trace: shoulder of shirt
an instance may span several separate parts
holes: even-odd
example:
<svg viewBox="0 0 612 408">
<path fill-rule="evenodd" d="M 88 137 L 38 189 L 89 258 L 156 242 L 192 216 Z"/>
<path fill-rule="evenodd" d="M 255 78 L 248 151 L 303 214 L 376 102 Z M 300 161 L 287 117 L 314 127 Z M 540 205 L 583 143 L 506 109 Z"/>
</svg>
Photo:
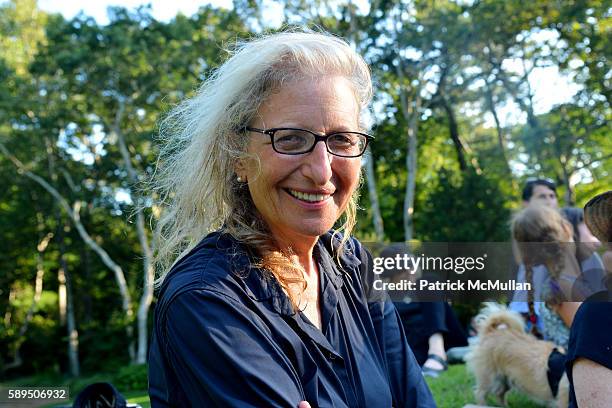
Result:
<svg viewBox="0 0 612 408">
<path fill-rule="evenodd" d="M 249 258 L 243 246 L 228 234 L 218 231 L 208 235 L 186 255 L 173 266 L 164 280 L 158 294 L 156 309 L 159 313 L 163 313 L 176 298 L 182 294 L 193 291 L 199 291 L 209 296 L 230 298 L 238 302 L 244 302 L 246 297 L 257 300 L 261 300 L 270 297 L 270 292 L 274 290 L 270 283 L 261 281 L 261 271 L 251 266 Z M 365 251 L 357 239 L 352 236 L 346 243 L 340 260 L 349 270 L 358 267 L 365 256 Z M 334 256 L 336 250 L 343 237 L 341 233 L 331 230 L 321 236 L 320 240 L 330 255 Z M 253 277 L 252 273 L 259 274 Z"/>
<path fill-rule="evenodd" d="M 202 241 L 172 267 L 165 278 L 159 291 L 157 309 L 166 309 L 172 301 L 182 294 L 191 291 L 202 291 L 207 292 L 211 295 L 222 295 L 238 301 L 246 290 L 245 284 L 239 275 L 243 267 L 248 269 L 249 265 L 246 253 L 239 252 L 240 245 L 230 235 L 220 232 L 214 232 L 205 237 Z"/>
</svg>

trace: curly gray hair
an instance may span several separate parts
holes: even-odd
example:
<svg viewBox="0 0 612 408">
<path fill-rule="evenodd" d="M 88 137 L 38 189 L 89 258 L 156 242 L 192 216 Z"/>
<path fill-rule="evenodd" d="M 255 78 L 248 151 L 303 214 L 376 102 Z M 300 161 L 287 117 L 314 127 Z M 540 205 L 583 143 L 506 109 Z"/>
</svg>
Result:
<svg viewBox="0 0 612 408">
<path fill-rule="evenodd" d="M 157 249 L 155 259 L 159 285 L 172 265 L 196 245 L 207 233 L 221 228 L 254 250 L 262 259 L 262 265 L 276 277 L 283 287 L 294 282 L 302 282 L 301 272 L 285 277 L 275 272 L 283 263 L 286 271 L 288 258 L 278 250 L 263 221 L 257 214 L 247 188 L 236 180 L 234 169 L 236 161 L 246 157 L 247 138 L 239 130 L 253 119 L 263 101 L 275 90 L 287 83 L 305 76 L 341 75 L 350 81 L 360 108 L 361 123 L 371 98 L 372 88 L 369 66 L 346 42 L 329 34 L 300 31 L 271 34 L 237 45 L 230 58 L 205 81 L 193 97 L 184 101 L 169 113 L 161 125 L 162 148 L 152 186 L 160 198 L 163 211 L 156 228 Z M 343 214 L 344 222 L 340 230 L 343 234 L 342 248 L 350 235 L 356 220 L 357 196 L 356 191 Z"/>
</svg>

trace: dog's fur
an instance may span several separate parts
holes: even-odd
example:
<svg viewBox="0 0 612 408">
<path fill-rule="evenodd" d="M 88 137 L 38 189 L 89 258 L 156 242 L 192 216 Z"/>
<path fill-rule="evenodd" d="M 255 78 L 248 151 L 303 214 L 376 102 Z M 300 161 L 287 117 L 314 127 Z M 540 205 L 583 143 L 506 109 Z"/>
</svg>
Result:
<svg viewBox="0 0 612 408">
<path fill-rule="evenodd" d="M 475 396 L 479 404 L 484 405 L 487 394 L 494 394 L 500 405 L 507 406 L 507 393 L 512 387 L 530 396 L 533 400 L 551 407 L 568 407 L 568 400 L 569 384 L 565 373 L 561 379 L 556 399 L 553 395 L 547 380 L 548 358 L 555 347 L 563 353 L 563 350 L 551 342 L 539 340 L 532 335 L 525 333 L 523 320 L 520 315 L 507 309 L 500 305 L 492 303 L 486 306 L 476 319 L 479 337 L 479 342 L 466 357 L 468 367 L 474 374 L 476 378 Z"/>
</svg>

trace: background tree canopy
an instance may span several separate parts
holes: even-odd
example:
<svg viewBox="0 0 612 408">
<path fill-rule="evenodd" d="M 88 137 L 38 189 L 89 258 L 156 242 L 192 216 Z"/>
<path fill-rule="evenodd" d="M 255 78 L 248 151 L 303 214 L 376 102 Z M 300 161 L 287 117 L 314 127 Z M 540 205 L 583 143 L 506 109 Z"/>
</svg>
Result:
<svg viewBox="0 0 612 408">
<path fill-rule="evenodd" d="M 152 303 L 151 228 L 159 214 L 154 195 L 142 187 L 155 166 L 157 124 L 170 107 L 191 93 L 227 56 L 225 49 L 237 39 L 272 30 L 261 2 L 235 0 L 233 10 L 205 6 L 192 16 L 178 15 L 169 21 L 156 21 L 148 8 L 110 8 L 108 25 L 81 14 L 70 20 L 40 11 L 35 0 L 13 0 L 0 4 L 0 179 L 6 187 L 0 190 L 0 375 L 7 377 L 45 371 L 76 374 L 145 361 Z M 520 187 L 528 176 L 547 176 L 557 180 L 562 204 L 581 207 L 594 194 L 611 188 L 612 139 L 609 135 L 610 103 L 611 8 L 607 2 L 460 0 L 371 1 L 365 12 L 350 1 L 277 1 L 286 23 L 320 28 L 344 37 L 368 60 L 376 83 L 371 115 L 375 139 L 366 158 L 357 234 L 362 240 L 397 241 L 504 241 L 509 238 L 508 221 L 511 211 L 520 205 Z M 573 81 L 576 94 L 542 113 L 533 82 L 544 68 L 551 68 Z M 504 115 L 510 109 L 521 119 L 507 122 Z"/>
</svg>

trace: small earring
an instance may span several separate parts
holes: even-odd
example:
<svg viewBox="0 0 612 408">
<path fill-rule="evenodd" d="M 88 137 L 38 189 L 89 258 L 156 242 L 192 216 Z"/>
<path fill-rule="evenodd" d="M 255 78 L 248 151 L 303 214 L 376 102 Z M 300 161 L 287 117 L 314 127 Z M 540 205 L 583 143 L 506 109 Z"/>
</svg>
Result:
<svg viewBox="0 0 612 408">
<path fill-rule="evenodd" d="M 237 176 L 236 180 L 238 181 L 236 182 L 242 182 L 242 177 L 241 176 Z"/>
</svg>

